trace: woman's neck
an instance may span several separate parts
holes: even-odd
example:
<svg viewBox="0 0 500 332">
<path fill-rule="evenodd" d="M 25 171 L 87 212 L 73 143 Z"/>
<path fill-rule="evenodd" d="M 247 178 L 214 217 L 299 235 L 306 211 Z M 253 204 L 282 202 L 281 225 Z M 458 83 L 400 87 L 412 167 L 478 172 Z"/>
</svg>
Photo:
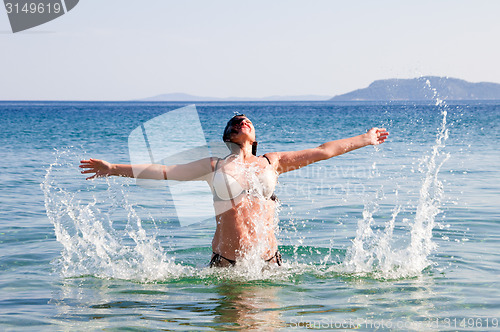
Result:
<svg viewBox="0 0 500 332">
<path fill-rule="evenodd" d="M 252 155 L 252 150 L 253 146 L 251 142 L 245 142 L 241 144 L 233 144 L 233 146 L 231 150 L 232 154 L 236 155 L 244 160 L 250 159 L 254 157 L 253 153 Z"/>
</svg>

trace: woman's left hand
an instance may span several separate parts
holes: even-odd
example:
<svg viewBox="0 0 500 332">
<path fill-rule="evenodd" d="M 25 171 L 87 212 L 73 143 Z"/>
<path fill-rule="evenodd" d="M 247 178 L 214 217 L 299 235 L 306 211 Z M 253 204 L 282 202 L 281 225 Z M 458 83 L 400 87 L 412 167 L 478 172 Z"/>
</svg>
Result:
<svg viewBox="0 0 500 332">
<path fill-rule="evenodd" d="M 370 145 L 378 145 L 384 142 L 387 138 L 389 134 L 386 130 L 385 128 L 380 128 L 374 127 L 369 130 L 366 134 L 368 138 L 369 144 Z"/>
</svg>

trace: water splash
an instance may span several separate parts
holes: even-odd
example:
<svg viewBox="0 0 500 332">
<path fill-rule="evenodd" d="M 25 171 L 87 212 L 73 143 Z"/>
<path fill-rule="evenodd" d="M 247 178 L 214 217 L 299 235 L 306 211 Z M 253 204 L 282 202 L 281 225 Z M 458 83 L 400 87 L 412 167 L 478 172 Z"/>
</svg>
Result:
<svg viewBox="0 0 500 332">
<path fill-rule="evenodd" d="M 76 161 L 81 159 L 74 149 L 69 148 L 55 152 L 56 160 L 48 168 L 41 187 L 45 197 L 45 206 L 48 218 L 53 223 L 57 240 L 63 247 L 60 258 L 56 263 L 63 277 L 72 277 L 88 275 L 104 278 L 112 278 L 145 281 L 157 280 L 182 273 L 187 268 L 176 264 L 173 257 L 168 257 L 154 236 L 148 235 L 142 226 L 142 222 L 132 204 L 128 202 L 123 185 L 118 185 L 107 179 L 85 190 L 77 189 L 76 183 L 81 185 L 82 178 L 77 170 Z M 121 212 L 123 220 L 113 221 L 112 215 Z"/>
<path fill-rule="evenodd" d="M 391 218 L 385 223 L 383 231 L 374 232 L 374 215 L 378 210 L 378 205 L 375 200 L 365 205 L 363 212 L 363 218 L 359 220 L 356 235 L 343 263 L 330 269 L 344 273 L 351 273 L 365 275 L 370 275 L 377 278 L 389 279 L 409 277 L 418 275 L 426 268 L 433 264 L 429 257 L 432 251 L 436 249 L 436 245 L 432 240 L 432 231 L 435 225 L 435 218 L 441 212 L 440 207 L 443 194 L 443 185 L 438 176 L 440 169 L 449 157 L 448 153 L 443 152 L 449 133 L 447 126 L 447 106 L 427 79 L 426 86 L 432 91 L 436 107 L 440 108 L 442 119 L 434 143 L 429 154 L 423 157 L 420 161 L 419 171 L 424 174 L 419 192 L 419 198 L 413 222 L 410 222 L 410 244 L 405 248 L 398 248 L 394 246 L 394 238 L 393 233 L 397 217 L 401 210 L 401 205 L 396 205 L 393 209 Z"/>
</svg>

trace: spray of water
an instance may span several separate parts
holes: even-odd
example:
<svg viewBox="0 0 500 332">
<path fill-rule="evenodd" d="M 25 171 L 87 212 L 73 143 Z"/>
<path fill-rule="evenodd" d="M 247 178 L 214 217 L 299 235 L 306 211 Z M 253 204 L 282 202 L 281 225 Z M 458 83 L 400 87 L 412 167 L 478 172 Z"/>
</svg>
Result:
<svg viewBox="0 0 500 332">
<path fill-rule="evenodd" d="M 75 161 L 80 159 L 72 148 L 55 152 L 56 160 L 48 168 L 41 186 L 45 196 L 45 206 L 48 218 L 53 223 L 57 240 L 63 247 L 60 258 L 56 263 L 63 277 L 71 277 L 87 275 L 99 277 L 147 281 L 158 280 L 183 273 L 187 268 L 174 263 L 173 257 L 168 257 L 153 235 L 148 235 L 142 226 L 142 222 L 132 204 L 128 203 L 123 185 L 119 185 L 108 179 L 93 187 L 85 190 L 77 189 L 76 183 L 81 185 L 81 177 L 77 177 Z M 118 227 L 119 220 L 113 220 L 112 215 L 118 211 L 122 214 L 121 227 Z"/>
<path fill-rule="evenodd" d="M 432 240 L 432 231 L 435 225 L 435 218 L 440 212 L 440 207 L 443 194 L 443 186 L 438 177 L 439 172 L 443 164 L 450 156 L 443 151 L 449 133 L 447 127 L 447 105 L 439 97 L 438 93 L 427 80 L 426 85 L 433 94 L 433 100 L 441 112 L 442 120 L 436 136 L 435 142 L 429 154 L 422 158 L 420 164 L 420 170 L 423 174 L 414 221 L 410 223 L 410 244 L 405 248 L 394 248 L 393 233 L 396 220 L 401 209 L 401 205 L 394 207 L 391 218 L 386 222 L 383 231 L 374 231 L 374 220 L 373 215 L 378 211 L 378 204 L 373 201 L 365 205 L 363 212 L 363 218 L 359 220 L 356 235 L 351 246 L 347 252 L 345 261 L 338 266 L 333 267 L 330 269 L 344 273 L 350 273 L 373 276 L 377 278 L 389 279 L 409 277 L 418 275 L 433 262 L 428 257 L 437 246 Z"/>
</svg>

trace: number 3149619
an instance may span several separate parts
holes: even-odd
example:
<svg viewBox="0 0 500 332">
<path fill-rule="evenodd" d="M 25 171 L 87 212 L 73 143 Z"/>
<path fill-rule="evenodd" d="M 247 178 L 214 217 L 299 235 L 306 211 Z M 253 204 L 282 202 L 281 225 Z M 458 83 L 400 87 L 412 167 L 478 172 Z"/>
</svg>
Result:
<svg viewBox="0 0 500 332">
<path fill-rule="evenodd" d="M 8 14 L 14 13 L 17 14 L 21 13 L 30 14 L 34 14 L 53 13 L 57 14 L 61 12 L 62 8 L 61 9 L 61 4 L 57 3 L 50 4 L 31 2 L 33 3 L 25 3 L 23 6 L 18 3 L 13 3 L 7 2 L 9 3 L 4 3 Z"/>
</svg>

